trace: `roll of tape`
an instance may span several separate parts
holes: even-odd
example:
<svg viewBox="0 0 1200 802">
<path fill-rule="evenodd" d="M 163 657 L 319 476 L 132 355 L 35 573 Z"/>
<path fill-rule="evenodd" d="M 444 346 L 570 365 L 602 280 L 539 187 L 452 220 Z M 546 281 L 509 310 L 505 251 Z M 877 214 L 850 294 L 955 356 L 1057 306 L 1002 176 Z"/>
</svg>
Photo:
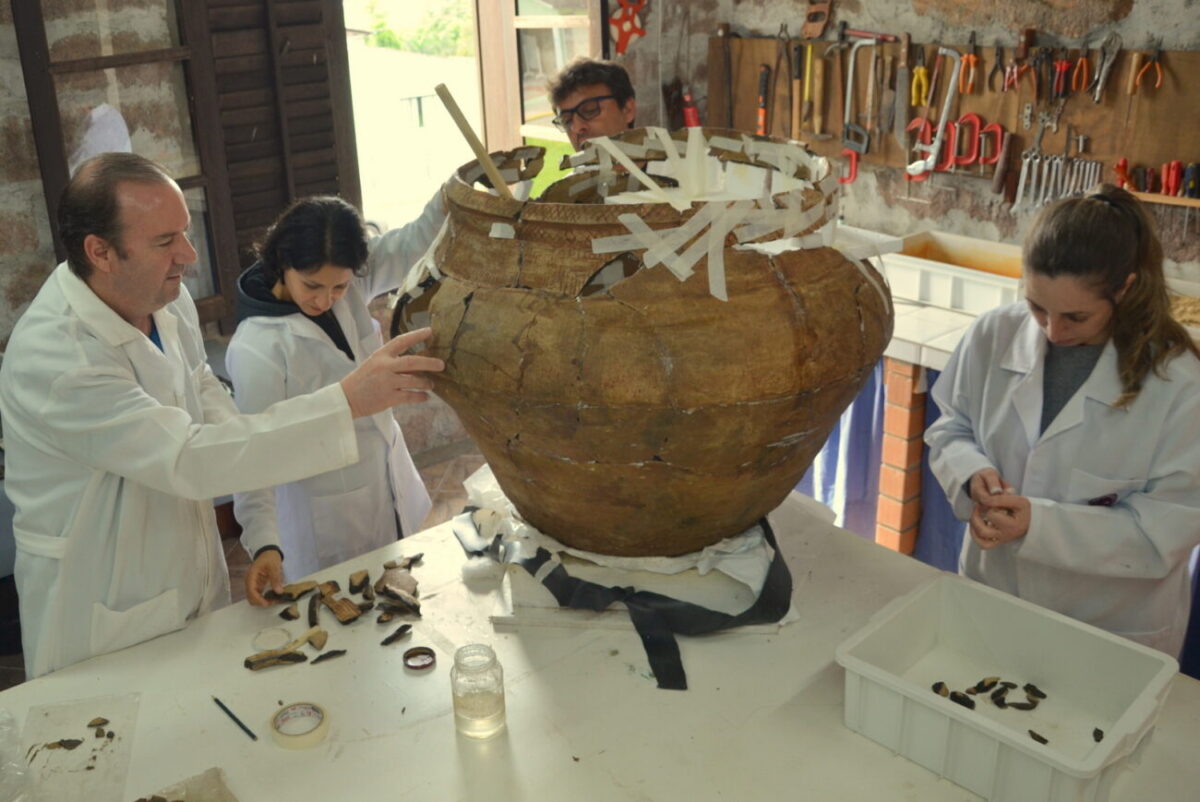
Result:
<svg viewBox="0 0 1200 802">
<path fill-rule="evenodd" d="M 329 727 L 329 718 L 324 709 L 315 703 L 304 702 L 286 705 L 278 710 L 273 716 L 271 722 L 271 730 L 275 740 L 280 745 L 289 749 L 300 749 L 309 748 L 322 742 L 327 735 Z"/>
</svg>

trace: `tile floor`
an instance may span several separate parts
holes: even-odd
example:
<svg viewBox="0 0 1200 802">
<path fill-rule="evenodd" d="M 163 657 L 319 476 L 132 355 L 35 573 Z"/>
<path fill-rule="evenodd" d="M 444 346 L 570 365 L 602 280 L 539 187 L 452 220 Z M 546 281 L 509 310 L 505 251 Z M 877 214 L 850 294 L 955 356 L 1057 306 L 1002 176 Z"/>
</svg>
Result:
<svg viewBox="0 0 1200 802">
<path fill-rule="evenodd" d="M 467 501 L 462 485 L 463 480 L 485 463 L 472 441 L 465 441 L 429 451 L 414 459 L 434 505 L 421 528 L 423 529 L 442 523 L 460 512 Z M 230 577 L 231 593 L 235 603 L 245 598 L 243 582 L 249 559 L 236 538 L 229 538 L 224 543 Z M 0 691 L 24 681 L 23 656 L 18 654 L 0 655 Z"/>
</svg>

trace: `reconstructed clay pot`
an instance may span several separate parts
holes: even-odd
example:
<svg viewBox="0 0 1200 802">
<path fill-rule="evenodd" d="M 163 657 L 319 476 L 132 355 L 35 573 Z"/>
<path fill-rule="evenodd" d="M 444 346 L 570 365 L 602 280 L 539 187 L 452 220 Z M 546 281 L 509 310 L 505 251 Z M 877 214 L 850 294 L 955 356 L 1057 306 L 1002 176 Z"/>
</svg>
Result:
<svg viewBox="0 0 1200 802">
<path fill-rule="evenodd" d="M 812 461 L 838 417 L 861 387 L 891 336 L 892 308 L 884 283 L 874 270 L 824 246 L 774 254 L 725 246 L 724 257 L 728 302 L 712 297 L 703 257 L 684 282 L 662 266 L 640 267 L 645 248 L 597 255 L 592 240 L 630 233 L 617 217 L 634 212 L 653 230 L 677 227 L 703 205 L 680 212 L 668 204 L 606 205 L 592 192 L 575 193 L 576 203 L 507 201 L 456 180 L 447 190 L 449 224 L 432 254 L 441 281 L 426 280 L 419 305 L 402 298 L 394 330 L 426 302 L 435 333 L 428 352 L 446 360 L 446 372 L 433 376 L 436 392 L 452 406 L 486 458 L 506 494 L 529 524 L 573 547 L 619 555 L 671 555 L 691 552 L 746 529 L 784 500 Z M 602 287 L 592 277 L 614 260 L 627 277 Z M 805 209 L 829 204 L 829 198 L 816 187 L 802 192 Z M 572 178 L 545 196 L 569 197 Z M 473 162 L 458 171 L 470 181 L 481 172 Z M 742 137 L 734 132 L 705 131 L 708 135 Z M 641 142 L 641 131 L 626 136 Z"/>
</svg>

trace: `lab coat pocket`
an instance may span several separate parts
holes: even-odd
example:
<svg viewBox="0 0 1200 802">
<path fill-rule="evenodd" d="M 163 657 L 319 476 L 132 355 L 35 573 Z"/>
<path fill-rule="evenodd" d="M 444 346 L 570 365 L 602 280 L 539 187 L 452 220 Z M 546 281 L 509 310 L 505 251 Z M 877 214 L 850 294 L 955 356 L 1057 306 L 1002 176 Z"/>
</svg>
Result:
<svg viewBox="0 0 1200 802">
<path fill-rule="evenodd" d="M 1069 480 L 1066 502 L 1094 506 L 1113 506 L 1119 503 L 1132 493 L 1140 491 L 1144 486 L 1144 481 L 1136 479 L 1113 479 L 1096 476 L 1078 469 L 1072 469 Z"/>
<path fill-rule="evenodd" d="M 100 654 L 115 651 L 126 647 L 181 628 L 185 623 L 185 618 L 179 611 L 178 590 L 173 588 L 123 611 L 115 611 L 98 602 L 94 602 L 92 607 L 91 654 Z"/>
</svg>

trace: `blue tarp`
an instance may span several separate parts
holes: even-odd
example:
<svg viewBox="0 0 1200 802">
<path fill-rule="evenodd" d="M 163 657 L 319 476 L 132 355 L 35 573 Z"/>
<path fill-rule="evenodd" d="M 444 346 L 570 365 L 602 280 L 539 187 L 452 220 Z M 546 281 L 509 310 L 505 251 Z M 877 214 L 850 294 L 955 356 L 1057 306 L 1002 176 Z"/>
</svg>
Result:
<svg viewBox="0 0 1200 802">
<path fill-rule="evenodd" d="M 883 362 L 879 361 L 863 388 L 835 425 L 825 445 L 797 486 L 798 490 L 830 507 L 836 515 L 835 524 L 874 541 L 882 441 L 884 400 Z"/>
</svg>

